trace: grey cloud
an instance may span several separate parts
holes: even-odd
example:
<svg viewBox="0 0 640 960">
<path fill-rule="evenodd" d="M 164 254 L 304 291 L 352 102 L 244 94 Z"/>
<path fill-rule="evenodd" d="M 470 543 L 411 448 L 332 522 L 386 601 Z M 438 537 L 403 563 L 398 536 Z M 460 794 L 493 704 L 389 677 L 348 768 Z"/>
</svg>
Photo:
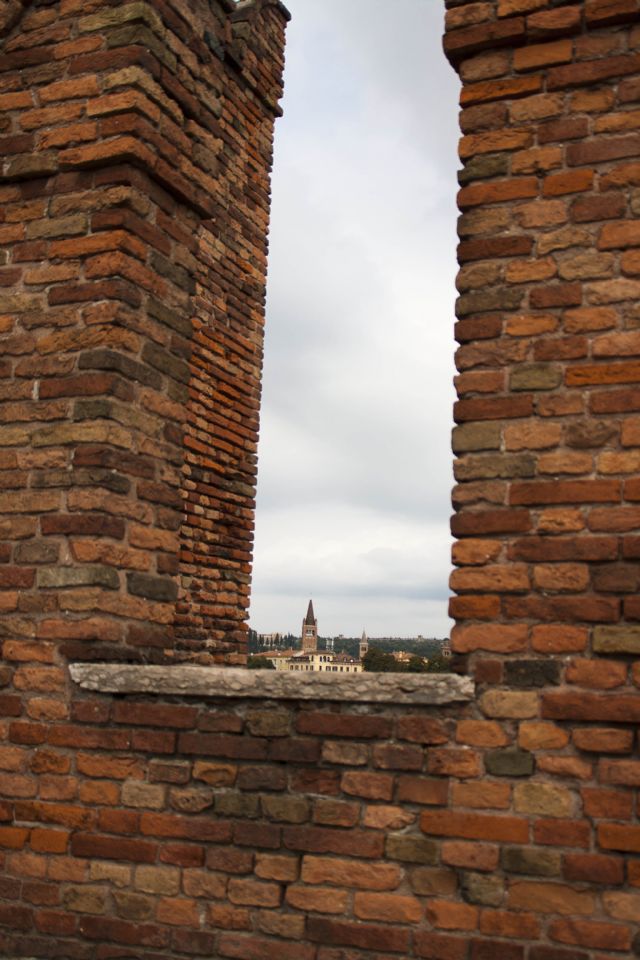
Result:
<svg viewBox="0 0 640 960">
<path fill-rule="evenodd" d="M 429 622 L 446 631 L 446 583 L 449 571 L 448 522 L 451 475 L 449 432 L 451 426 L 455 223 L 455 104 L 458 84 L 439 51 L 443 8 L 433 0 L 292 0 L 284 121 L 279 122 L 273 188 L 273 206 L 252 625 L 261 630 L 298 628 L 297 606 L 315 582 L 337 622 L 352 617 L 352 600 L 369 598 L 379 623 L 390 629 L 389 611 L 392 607 L 398 634 L 411 624 L 425 634 Z"/>
</svg>

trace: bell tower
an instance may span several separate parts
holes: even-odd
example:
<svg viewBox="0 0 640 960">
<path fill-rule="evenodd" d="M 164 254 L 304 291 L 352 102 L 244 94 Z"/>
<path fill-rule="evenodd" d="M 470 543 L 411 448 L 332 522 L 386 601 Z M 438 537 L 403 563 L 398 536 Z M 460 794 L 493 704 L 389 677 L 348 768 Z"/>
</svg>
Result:
<svg viewBox="0 0 640 960">
<path fill-rule="evenodd" d="M 312 600 L 310 599 L 306 616 L 302 621 L 301 644 L 303 653 L 313 653 L 317 651 L 317 621 L 314 615 Z"/>
</svg>

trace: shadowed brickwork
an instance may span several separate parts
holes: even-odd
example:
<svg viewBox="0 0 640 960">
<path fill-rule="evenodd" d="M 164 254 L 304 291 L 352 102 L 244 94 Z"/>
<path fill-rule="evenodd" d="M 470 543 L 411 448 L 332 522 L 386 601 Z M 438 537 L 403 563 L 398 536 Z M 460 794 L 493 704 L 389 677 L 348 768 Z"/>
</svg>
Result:
<svg viewBox="0 0 640 960">
<path fill-rule="evenodd" d="M 607 722 L 631 720 L 637 699 L 640 607 L 637 596 L 640 579 L 640 390 L 639 231 L 640 141 L 640 6 L 634 1 L 589 0 L 580 5 L 525 0 L 473 3 L 448 3 L 445 48 L 463 77 L 461 125 L 460 260 L 457 336 L 456 473 L 454 533 L 460 538 L 454 549 L 452 614 L 459 619 L 451 641 L 456 652 L 469 655 L 470 668 L 480 682 L 503 687 L 564 685 L 542 695 L 543 717 Z"/>
<path fill-rule="evenodd" d="M 285 11 L 275 3 L 191 2 L 109 3 L 102 0 L 9 4 L 0 23 L 5 32 L 0 59 L 0 148 L 3 158 L 0 192 L 2 401 L 0 500 L 3 522 L 2 610 L 15 641 L 62 642 L 64 654 L 77 659 L 158 658 L 172 652 L 207 653 L 213 661 L 237 658 L 244 653 L 253 525 L 272 135 L 281 83 Z"/>
<path fill-rule="evenodd" d="M 227 664 L 242 661 L 250 568 L 271 142 L 281 82 L 285 11 L 276 3 L 191 0 L 11 2 L 0 7 L 0 375 L 0 631 L 0 956 L 67 960 L 187 960 L 196 956 L 262 960 L 607 960 L 640 955 L 639 689 L 640 685 L 640 386 L 640 0 L 448 0 L 445 48 L 463 81 L 456 455 L 453 648 L 470 677 L 451 682 L 448 697 L 387 679 L 374 698 L 366 685 L 287 694 Z M 78 665 L 69 674 L 68 661 L 200 658 L 224 667 Z"/>
</svg>

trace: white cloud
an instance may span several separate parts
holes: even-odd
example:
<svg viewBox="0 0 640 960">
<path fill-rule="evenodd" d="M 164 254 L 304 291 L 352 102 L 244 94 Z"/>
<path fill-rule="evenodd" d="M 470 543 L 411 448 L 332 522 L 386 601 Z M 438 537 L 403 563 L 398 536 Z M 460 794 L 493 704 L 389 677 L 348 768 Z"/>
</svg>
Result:
<svg viewBox="0 0 640 960">
<path fill-rule="evenodd" d="M 326 632 L 360 632 L 361 605 L 366 599 L 369 632 L 443 634 L 447 631 L 448 521 L 451 478 L 449 435 L 451 422 L 455 248 L 456 80 L 439 49 L 443 10 L 431 0 L 292 0 L 286 75 L 285 120 L 279 120 L 274 181 L 255 564 L 251 624 L 261 631 L 297 629 L 311 591 Z"/>
</svg>

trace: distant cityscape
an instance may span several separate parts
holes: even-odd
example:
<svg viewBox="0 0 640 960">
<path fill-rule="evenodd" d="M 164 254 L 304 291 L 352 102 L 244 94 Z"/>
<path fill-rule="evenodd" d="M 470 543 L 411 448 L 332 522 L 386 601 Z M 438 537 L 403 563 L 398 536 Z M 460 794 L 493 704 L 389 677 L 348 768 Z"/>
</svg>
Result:
<svg viewBox="0 0 640 960">
<path fill-rule="evenodd" d="M 249 633 L 249 668 L 296 672 L 328 672 L 353 674 L 365 671 L 381 672 L 396 671 L 427 672 L 447 670 L 452 651 L 448 639 L 418 637 L 383 637 L 369 638 L 364 629 L 360 638 L 346 637 L 341 634 L 335 637 L 320 637 L 312 600 L 309 600 L 307 611 L 303 618 L 299 637 L 290 633 L 258 633 L 251 629 Z"/>
</svg>

